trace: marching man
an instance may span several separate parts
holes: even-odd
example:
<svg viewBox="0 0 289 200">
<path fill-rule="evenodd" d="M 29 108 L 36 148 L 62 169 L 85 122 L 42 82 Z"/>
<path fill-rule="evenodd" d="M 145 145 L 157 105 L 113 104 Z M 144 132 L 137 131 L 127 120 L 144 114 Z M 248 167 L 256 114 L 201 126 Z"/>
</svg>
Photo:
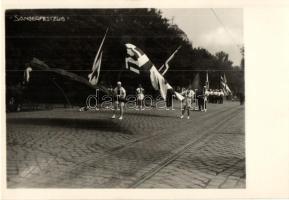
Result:
<svg viewBox="0 0 289 200">
<path fill-rule="evenodd" d="M 206 86 L 204 86 L 204 110 L 206 113 L 207 109 L 207 104 L 209 93 L 209 92 Z"/>
<path fill-rule="evenodd" d="M 187 119 L 190 119 L 190 110 L 192 102 L 192 100 L 194 96 L 195 93 L 194 92 L 192 89 L 188 88 L 188 89 L 184 91 L 181 93 L 184 97 L 182 110 L 182 114 L 180 118 L 182 119 L 184 116 L 185 111 L 187 110 Z"/>
<path fill-rule="evenodd" d="M 122 120 L 123 119 L 124 109 L 124 104 L 126 95 L 126 91 L 125 90 L 122 86 L 120 81 L 117 82 L 117 86 L 114 90 L 114 94 L 116 98 L 115 100 L 114 107 L 114 111 L 113 111 L 114 113 L 112 117 L 112 119 L 115 119 L 116 117 L 116 113 L 119 106 L 120 110 L 120 115 L 119 120 Z"/>
<path fill-rule="evenodd" d="M 144 95 L 144 89 L 143 89 L 141 84 L 138 85 L 140 86 L 136 89 L 137 99 L 137 103 L 139 110 L 144 110 L 143 106 L 145 105 L 143 105 Z"/>
</svg>

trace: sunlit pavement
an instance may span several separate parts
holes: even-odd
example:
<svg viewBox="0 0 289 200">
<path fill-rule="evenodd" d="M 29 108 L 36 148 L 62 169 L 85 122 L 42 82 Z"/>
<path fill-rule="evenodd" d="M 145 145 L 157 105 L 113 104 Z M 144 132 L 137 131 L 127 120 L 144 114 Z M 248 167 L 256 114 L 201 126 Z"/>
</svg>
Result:
<svg viewBox="0 0 289 200">
<path fill-rule="evenodd" d="M 178 107 L 174 110 L 158 110 L 154 109 L 141 111 L 133 110 L 127 110 L 123 120 L 111 119 L 112 111 L 79 112 L 78 108 L 72 109 L 58 109 L 42 111 L 10 113 L 7 114 L 7 184 L 9 188 L 124 188 L 244 188 L 246 179 L 245 166 L 244 107 L 235 102 L 227 102 L 217 105 L 209 104 L 207 112 L 191 112 L 191 118 L 179 119 L 180 111 Z"/>
</svg>

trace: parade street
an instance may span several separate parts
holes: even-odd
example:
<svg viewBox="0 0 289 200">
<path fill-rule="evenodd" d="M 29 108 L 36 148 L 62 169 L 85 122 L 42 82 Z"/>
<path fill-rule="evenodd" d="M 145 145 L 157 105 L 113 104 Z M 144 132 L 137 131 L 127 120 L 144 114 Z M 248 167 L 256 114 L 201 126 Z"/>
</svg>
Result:
<svg viewBox="0 0 289 200">
<path fill-rule="evenodd" d="M 174 110 L 158 110 L 154 109 L 141 111 L 135 110 L 125 110 L 124 120 L 111 119 L 112 111 L 104 110 L 79 112 L 78 108 L 68 109 L 61 108 L 51 110 L 24 112 L 7 113 L 7 187 L 12 188 L 245 188 L 246 171 L 245 164 L 244 106 L 240 106 L 238 102 L 229 102 L 225 101 L 224 104 L 208 104 L 208 112 L 191 112 L 191 118 L 180 119 L 180 109 L 177 105 Z"/>
</svg>

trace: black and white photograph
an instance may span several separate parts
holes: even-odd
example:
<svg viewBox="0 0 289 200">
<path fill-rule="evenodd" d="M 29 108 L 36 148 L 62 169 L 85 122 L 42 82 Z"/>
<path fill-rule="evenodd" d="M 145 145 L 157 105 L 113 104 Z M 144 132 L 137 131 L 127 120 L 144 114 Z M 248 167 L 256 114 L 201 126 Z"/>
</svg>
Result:
<svg viewBox="0 0 289 200">
<path fill-rule="evenodd" d="M 245 96 L 245 56 L 246 46 L 243 40 L 243 8 L 151 8 L 122 8 L 12 9 L 5 10 L 5 57 L 6 129 L 6 176 L 7 188 L 60 188 L 88 189 L 109 188 L 228 189 L 246 189 Z"/>
</svg>

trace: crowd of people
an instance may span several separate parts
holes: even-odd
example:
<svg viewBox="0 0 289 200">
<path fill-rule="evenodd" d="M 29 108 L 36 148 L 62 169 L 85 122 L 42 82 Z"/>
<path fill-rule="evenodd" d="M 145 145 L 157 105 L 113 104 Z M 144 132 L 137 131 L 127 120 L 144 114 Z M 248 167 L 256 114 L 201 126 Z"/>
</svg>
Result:
<svg viewBox="0 0 289 200">
<path fill-rule="evenodd" d="M 219 89 L 209 89 L 207 93 L 208 98 L 208 102 L 211 103 L 219 104 L 223 104 L 223 100 L 225 95 L 223 90 Z"/>
</svg>

